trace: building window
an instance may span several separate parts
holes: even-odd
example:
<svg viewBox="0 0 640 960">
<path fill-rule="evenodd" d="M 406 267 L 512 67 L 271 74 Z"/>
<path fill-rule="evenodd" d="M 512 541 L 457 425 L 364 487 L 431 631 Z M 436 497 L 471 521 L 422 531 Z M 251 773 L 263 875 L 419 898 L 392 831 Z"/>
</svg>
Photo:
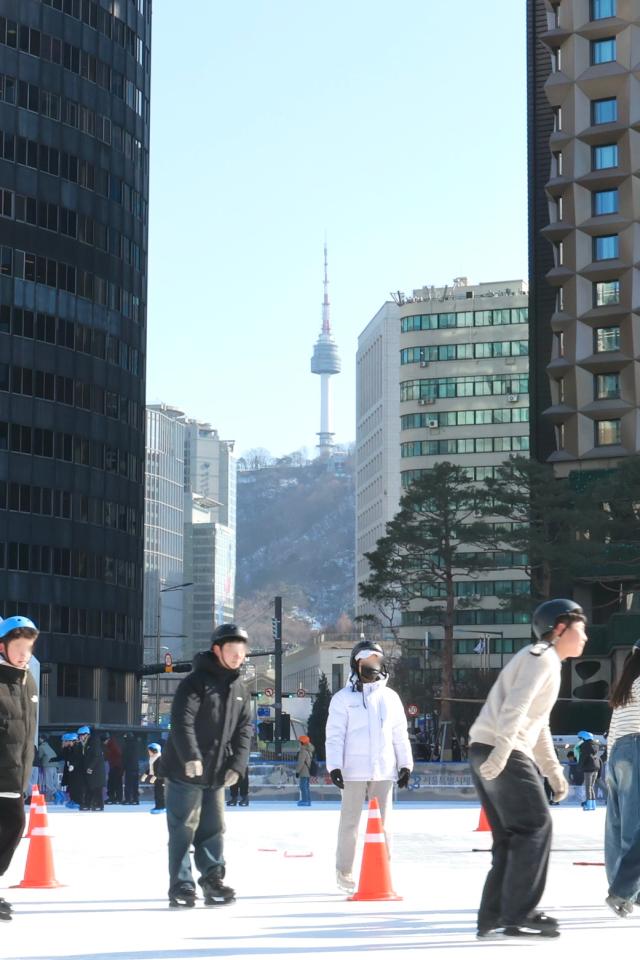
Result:
<svg viewBox="0 0 640 960">
<path fill-rule="evenodd" d="M 91 699 L 93 695 L 93 677 L 91 668 L 65 664 L 58 664 L 57 671 L 57 697 L 65 697 Z"/>
<path fill-rule="evenodd" d="M 553 107 L 554 128 L 554 132 L 559 132 L 562 128 L 562 111 L 561 107 Z"/>
<path fill-rule="evenodd" d="M 593 147 L 592 152 L 592 170 L 598 170 L 614 168 L 618 166 L 618 144 L 608 144 L 606 145 Z"/>
<path fill-rule="evenodd" d="M 617 111 L 617 98 L 613 98 L 603 99 L 592 101 L 591 106 L 591 119 L 592 125 L 596 125 L 616 122 L 618 118 Z"/>
<path fill-rule="evenodd" d="M 556 176 L 561 177 L 563 174 L 563 156 L 562 151 L 559 151 L 553 154 L 554 159 L 555 157 L 556 167 Z"/>
<path fill-rule="evenodd" d="M 617 234 L 598 237 L 593 238 L 593 257 L 594 261 L 599 261 L 618 258 L 619 252 L 619 238 Z"/>
<path fill-rule="evenodd" d="M 556 431 L 556 445 L 558 450 L 561 450 L 565 448 L 565 426 L 562 422 L 561 424 L 557 425 L 555 429 Z"/>
<path fill-rule="evenodd" d="M 618 190 L 615 188 L 601 191 L 594 191 L 592 195 L 592 214 L 595 216 L 618 213 Z"/>
<path fill-rule="evenodd" d="M 616 0 L 591 0 L 591 4 L 590 17 L 591 21 L 599 20 L 616 16 Z"/>
<path fill-rule="evenodd" d="M 556 244 L 556 265 L 563 265 L 564 261 L 564 245 L 562 241 L 561 241 Z"/>
<path fill-rule="evenodd" d="M 610 420 L 601 420 L 595 422 L 595 442 L 596 446 L 603 446 L 621 444 L 621 419 L 612 419 Z"/>
<path fill-rule="evenodd" d="M 565 347 L 565 338 L 564 332 L 559 332 L 554 334 L 556 342 L 557 354 L 558 357 L 564 357 Z"/>
<path fill-rule="evenodd" d="M 563 218 L 563 198 L 561 195 L 557 200 L 557 220 L 562 222 Z"/>
<path fill-rule="evenodd" d="M 559 286 L 557 296 L 557 311 L 563 311 L 564 307 L 564 288 Z"/>
<path fill-rule="evenodd" d="M 594 377 L 594 399 L 598 400 L 615 399 L 620 397 L 620 377 L 619 373 L 609 373 L 607 374 L 599 374 Z"/>
<path fill-rule="evenodd" d="M 591 63 L 595 65 L 616 61 L 616 39 L 612 37 L 591 41 Z"/>
<path fill-rule="evenodd" d="M 594 295 L 594 306 L 599 307 L 620 303 L 620 281 L 616 279 L 607 281 L 593 283 Z"/>
<path fill-rule="evenodd" d="M 620 349 L 620 326 L 609 326 L 605 327 L 595 328 L 594 333 L 594 352 L 597 353 L 616 351 Z"/>
</svg>

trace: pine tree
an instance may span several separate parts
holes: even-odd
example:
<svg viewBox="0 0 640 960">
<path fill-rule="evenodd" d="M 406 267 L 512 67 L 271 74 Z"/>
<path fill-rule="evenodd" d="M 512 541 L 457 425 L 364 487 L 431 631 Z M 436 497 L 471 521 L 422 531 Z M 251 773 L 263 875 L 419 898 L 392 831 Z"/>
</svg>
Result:
<svg viewBox="0 0 640 960">
<path fill-rule="evenodd" d="M 371 572 L 368 580 L 358 586 L 361 596 L 376 606 L 382 622 L 393 620 L 398 630 L 398 621 L 407 610 L 419 615 L 421 625 L 441 625 L 444 634 L 442 649 L 441 718 L 446 719 L 450 714 L 450 699 L 454 693 L 453 672 L 454 629 L 457 610 L 469 606 L 470 601 L 457 594 L 456 583 L 493 567 L 493 561 L 485 552 L 493 528 L 484 518 L 492 512 L 485 490 L 470 483 L 464 468 L 447 462 L 440 462 L 414 482 L 402 498 L 399 511 L 386 528 L 386 535 L 379 540 L 375 550 L 365 555 L 369 563 Z"/>
<path fill-rule="evenodd" d="M 325 761 L 325 748 L 326 726 L 332 694 L 330 690 L 326 674 L 323 672 L 320 677 L 317 692 L 308 721 L 307 728 L 308 735 L 314 747 L 316 758 L 320 761 Z"/>
</svg>

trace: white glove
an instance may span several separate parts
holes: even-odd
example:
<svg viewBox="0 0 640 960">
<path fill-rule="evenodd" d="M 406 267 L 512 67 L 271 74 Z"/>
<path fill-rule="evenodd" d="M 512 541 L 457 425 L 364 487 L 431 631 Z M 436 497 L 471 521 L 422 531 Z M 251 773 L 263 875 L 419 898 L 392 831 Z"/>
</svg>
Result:
<svg viewBox="0 0 640 960">
<path fill-rule="evenodd" d="M 492 780 L 498 777 L 505 767 L 509 754 L 501 747 L 494 747 L 487 759 L 483 762 L 479 768 L 480 776 L 485 780 Z"/>
<path fill-rule="evenodd" d="M 203 766 L 201 760 L 189 760 L 185 765 L 185 773 L 188 778 L 192 778 L 201 777 L 203 773 Z"/>
<path fill-rule="evenodd" d="M 230 769 L 225 773 L 224 780 L 224 786 L 229 787 L 233 786 L 240 780 L 240 775 L 234 770 Z"/>
<path fill-rule="evenodd" d="M 554 795 L 554 799 L 558 802 L 562 801 L 567 797 L 569 790 L 569 785 L 563 773 L 555 773 L 547 778 Z"/>
</svg>

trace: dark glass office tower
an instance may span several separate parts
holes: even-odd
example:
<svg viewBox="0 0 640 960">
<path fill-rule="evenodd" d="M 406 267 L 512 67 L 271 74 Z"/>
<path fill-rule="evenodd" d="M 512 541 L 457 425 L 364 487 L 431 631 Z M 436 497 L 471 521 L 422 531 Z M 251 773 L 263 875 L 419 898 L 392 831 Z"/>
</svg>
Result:
<svg viewBox="0 0 640 960">
<path fill-rule="evenodd" d="M 36 653 L 43 665 L 41 723 L 134 723 L 139 719 L 135 670 L 142 661 L 142 585 L 144 510 L 144 444 L 151 0 L 0 0 L 0 614 L 21 613 L 36 619 L 42 632 Z"/>
<path fill-rule="evenodd" d="M 544 0 L 527 0 L 527 86 L 528 108 L 529 258 L 529 364 L 531 456 L 540 461 L 545 461 L 555 449 L 553 424 L 542 416 L 542 412 L 551 406 L 551 395 L 547 367 L 552 355 L 552 336 L 551 317 L 555 310 L 556 292 L 546 279 L 554 264 L 553 250 L 550 242 L 542 231 L 549 226 L 549 204 L 545 189 L 550 177 L 551 152 L 550 140 L 553 130 L 553 112 L 544 88 L 552 68 L 550 51 L 539 38 L 548 31 L 548 17 L 549 7 Z"/>
</svg>

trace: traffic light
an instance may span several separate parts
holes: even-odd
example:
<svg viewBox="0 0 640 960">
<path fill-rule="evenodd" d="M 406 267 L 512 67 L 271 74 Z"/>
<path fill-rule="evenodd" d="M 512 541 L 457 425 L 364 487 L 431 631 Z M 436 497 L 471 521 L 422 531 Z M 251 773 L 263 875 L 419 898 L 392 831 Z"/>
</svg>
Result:
<svg viewBox="0 0 640 960">
<path fill-rule="evenodd" d="M 277 641 L 281 638 L 281 625 L 279 620 L 275 616 L 272 619 L 272 635 L 274 640 Z"/>
<path fill-rule="evenodd" d="M 291 732 L 290 725 L 290 715 L 282 712 L 281 717 L 281 740 L 289 740 Z"/>
<path fill-rule="evenodd" d="M 273 741 L 274 737 L 274 725 L 272 721 L 262 721 L 258 723 L 257 731 L 259 739 L 269 742 Z"/>
</svg>

